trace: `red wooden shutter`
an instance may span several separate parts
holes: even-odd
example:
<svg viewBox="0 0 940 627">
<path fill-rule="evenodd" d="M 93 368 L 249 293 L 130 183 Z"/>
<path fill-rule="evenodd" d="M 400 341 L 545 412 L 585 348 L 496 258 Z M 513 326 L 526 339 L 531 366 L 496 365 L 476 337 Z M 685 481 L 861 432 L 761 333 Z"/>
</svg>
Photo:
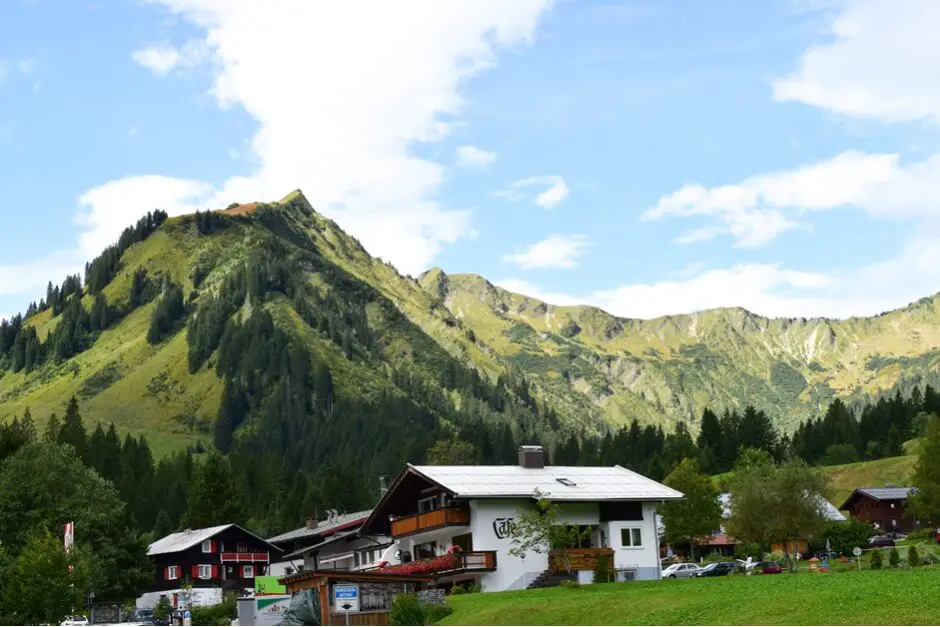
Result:
<svg viewBox="0 0 940 627">
<path fill-rule="evenodd" d="M 165 580 L 169 580 L 169 567 L 165 567 L 167 568 L 164 568 L 164 578 Z"/>
<path fill-rule="evenodd" d="M 181 565 L 177 567 L 177 574 L 176 579 L 181 579 L 183 574 L 183 569 L 182 565 Z"/>
<path fill-rule="evenodd" d="M 216 542 L 215 540 L 211 540 L 211 546 L 210 550 L 213 554 L 214 553 L 216 552 Z"/>
<path fill-rule="evenodd" d="M 199 566 L 197 565 L 192 565 L 192 575 L 193 579 L 198 579 L 199 575 Z"/>
<path fill-rule="evenodd" d="M 218 565 L 212 565 L 211 568 L 211 574 L 212 578 L 218 578 L 219 574 L 219 569 Z"/>
</svg>

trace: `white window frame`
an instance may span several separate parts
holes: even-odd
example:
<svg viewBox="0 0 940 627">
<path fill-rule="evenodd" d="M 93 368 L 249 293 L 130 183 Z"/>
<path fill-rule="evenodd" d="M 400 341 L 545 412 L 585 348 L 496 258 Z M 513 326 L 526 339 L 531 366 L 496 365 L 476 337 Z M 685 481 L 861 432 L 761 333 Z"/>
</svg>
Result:
<svg viewBox="0 0 940 627">
<path fill-rule="evenodd" d="M 244 579 L 254 578 L 254 567 L 251 563 L 243 566 L 242 573 Z"/>
<path fill-rule="evenodd" d="M 424 513 L 440 509 L 440 495 L 432 495 L 434 496 L 422 498 L 418 500 L 418 513 Z M 430 503 L 430 509 L 422 509 L 422 504 L 426 503 Z"/>
<path fill-rule="evenodd" d="M 167 570 L 167 576 L 168 580 L 174 580 L 179 579 L 179 566 L 169 566 Z"/>
<path fill-rule="evenodd" d="M 198 567 L 198 577 L 200 580 L 211 579 L 212 575 L 212 565 L 200 564 Z"/>
<path fill-rule="evenodd" d="M 202 542 L 201 547 L 203 553 L 211 553 L 212 551 L 212 541 L 211 539 L 207 539 Z"/>
<path fill-rule="evenodd" d="M 642 528 L 638 527 L 621 527 L 621 536 L 620 540 L 621 548 L 630 549 L 640 549 L 644 547 L 643 542 L 643 535 Z M 624 532 L 628 533 L 629 544 L 624 544 Z M 639 535 L 639 543 L 635 543 L 635 539 L 637 534 Z"/>
</svg>

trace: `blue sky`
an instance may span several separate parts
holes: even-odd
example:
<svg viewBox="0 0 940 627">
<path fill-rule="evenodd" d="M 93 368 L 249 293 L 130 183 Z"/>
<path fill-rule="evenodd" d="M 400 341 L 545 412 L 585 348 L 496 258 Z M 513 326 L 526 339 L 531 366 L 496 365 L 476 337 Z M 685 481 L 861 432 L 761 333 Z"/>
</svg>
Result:
<svg viewBox="0 0 940 627">
<path fill-rule="evenodd" d="M 437 265 L 449 272 L 476 272 L 501 285 L 555 302 L 595 304 L 623 316 L 649 317 L 721 306 L 743 306 L 766 315 L 838 317 L 876 313 L 940 291 L 939 43 L 940 7 L 930 0 L 910 0 L 902 13 L 894 2 L 878 0 L 675 1 L 519 1 L 313 3 L 200 0 L 13 0 L 0 7 L 0 147 L 6 158 L 0 176 L 4 196 L 0 234 L 0 316 L 20 310 L 118 236 L 122 228 L 153 207 L 181 213 L 242 201 L 274 200 L 299 186 L 318 210 L 335 219 L 371 251 L 411 275 Z"/>
</svg>

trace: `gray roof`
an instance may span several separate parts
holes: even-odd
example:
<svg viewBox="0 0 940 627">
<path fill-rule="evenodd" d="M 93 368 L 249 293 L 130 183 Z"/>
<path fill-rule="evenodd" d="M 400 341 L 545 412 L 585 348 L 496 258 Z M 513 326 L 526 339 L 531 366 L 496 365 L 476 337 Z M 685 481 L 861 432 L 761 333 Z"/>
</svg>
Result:
<svg viewBox="0 0 940 627">
<path fill-rule="evenodd" d="M 543 468 L 525 468 L 517 465 L 507 466 L 408 466 L 413 470 L 445 488 L 460 498 L 530 498 L 537 489 L 551 500 L 566 501 L 601 501 L 610 500 L 661 501 L 682 499 L 684 494 L 621 466 L 605 467 L 573 466 L 547 466 Z M 564 484 L 559 479 L 567 480 Z"/>
<path fill-rule="evenodd" d="M 879 488 L 857 488 L 857 492 L 864 494 L 876 500 L 902 500 L 907 499 L 914 487 L 881 487 Z"/>
<path fill-rule="evenodd" d="M 317 536 L 329 535 L 340 529 L 347 527 L 352 524 L 363 521 L 368 517 L 372 510 L 370 509 L 337 516 L 330 520 L 318 521 L 317 526 L 312 529 L 306 527 L 302 527 L 268 539 L 268 542 L 276 544 L 284 542 L 290 542 L 306 538 Z"/>
<path fill-rule="evenodd" d="M 209 539 L 230 528 L 235 527 L 265 543 L 270 544 L 270 542 L 236 524 L 227 524 L 201 529 L 190 529 L 168 535 L 149 545 L 147 554 L 149 556 L 174 553 L 186 550 Z M 278 547 L 271 545 L 274 550 L 280 551 Z"/>
<path fill-rule="evenodd" d="M 846 517 L 831 503 L 827 500 L 820 496 L 816 496 L 823 512 L 823 514 L 827 521 L 832 522 L 842 522 L 846 521 Z M 722 518 L 727 519 L 731 518 L 730 493 L 722 493 L 717 496 L 722 509 Z"/>
<path fill-rule="evenodd" d="M 148 550 L 148 556 L 163 554 L 174 553 L 186 550 L 211 538 L 221 532 L 233 526 L 232 524 L 224 525 L 201 529 L 191 530 L 187 530 L 171 534 L 149 545 Z"/>
</svg>

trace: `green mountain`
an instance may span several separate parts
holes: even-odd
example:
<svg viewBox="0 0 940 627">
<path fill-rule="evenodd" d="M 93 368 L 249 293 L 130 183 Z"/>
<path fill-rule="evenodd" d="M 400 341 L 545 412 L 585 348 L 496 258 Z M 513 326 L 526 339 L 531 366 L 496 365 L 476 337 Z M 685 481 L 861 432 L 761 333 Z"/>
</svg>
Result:
<svg viewBox="0 0 940 627">
<path fill-rule="evenodd" d="M 717 409 L 750 403 L 766 411 L 785 429 L 822 410 L 833 397 L 888 390 L 904 375 L 935 373 L 940 355 L 940 313 L 933 297 L 879 317 L 840 321 L 767 319 L 740 309 L 723 309 L 649 320 L 621 319 L 591 306 L 559 307 L 500 289 L 476 275 L 447 275 L 437 268 L 413 280 L 372 256 L 330 220 L 318 215 L 298 190 L 278 202 L 237 205 L 223 211 L 156 221 L 128 235 L 89 266 L 85 281 L 68 281 L 31 310 L 24 322 L 0 328 L 0 420 L 21 414 L 27 407 L 41 421 L 77 395 L 86 422 L 112 421 L 123 431 L 147 434 L 158 454 L 215 437 L 217 416 L 224 415 L 238 433 L 255 428 L 244 415 L 262 413 L 270 400 L 297 372 L 264 351 L 302 347 L 314 367 L 327 371 L 337 396 L 375 405 L 399 398 L 434 418 L 435 429 L 464 428 L 476 421 L 512 430 L 513 438 L 550 438 L 557 429 L 596 432 L 634 418 L 668 427 L 680 420 L 696 423 L 705 405 Z M 247 398 L 236 398 L 232 389 L 246 389 Z M 237 365 L 235 356 L 247 355 L 248 365 Z"/>
</svg>

